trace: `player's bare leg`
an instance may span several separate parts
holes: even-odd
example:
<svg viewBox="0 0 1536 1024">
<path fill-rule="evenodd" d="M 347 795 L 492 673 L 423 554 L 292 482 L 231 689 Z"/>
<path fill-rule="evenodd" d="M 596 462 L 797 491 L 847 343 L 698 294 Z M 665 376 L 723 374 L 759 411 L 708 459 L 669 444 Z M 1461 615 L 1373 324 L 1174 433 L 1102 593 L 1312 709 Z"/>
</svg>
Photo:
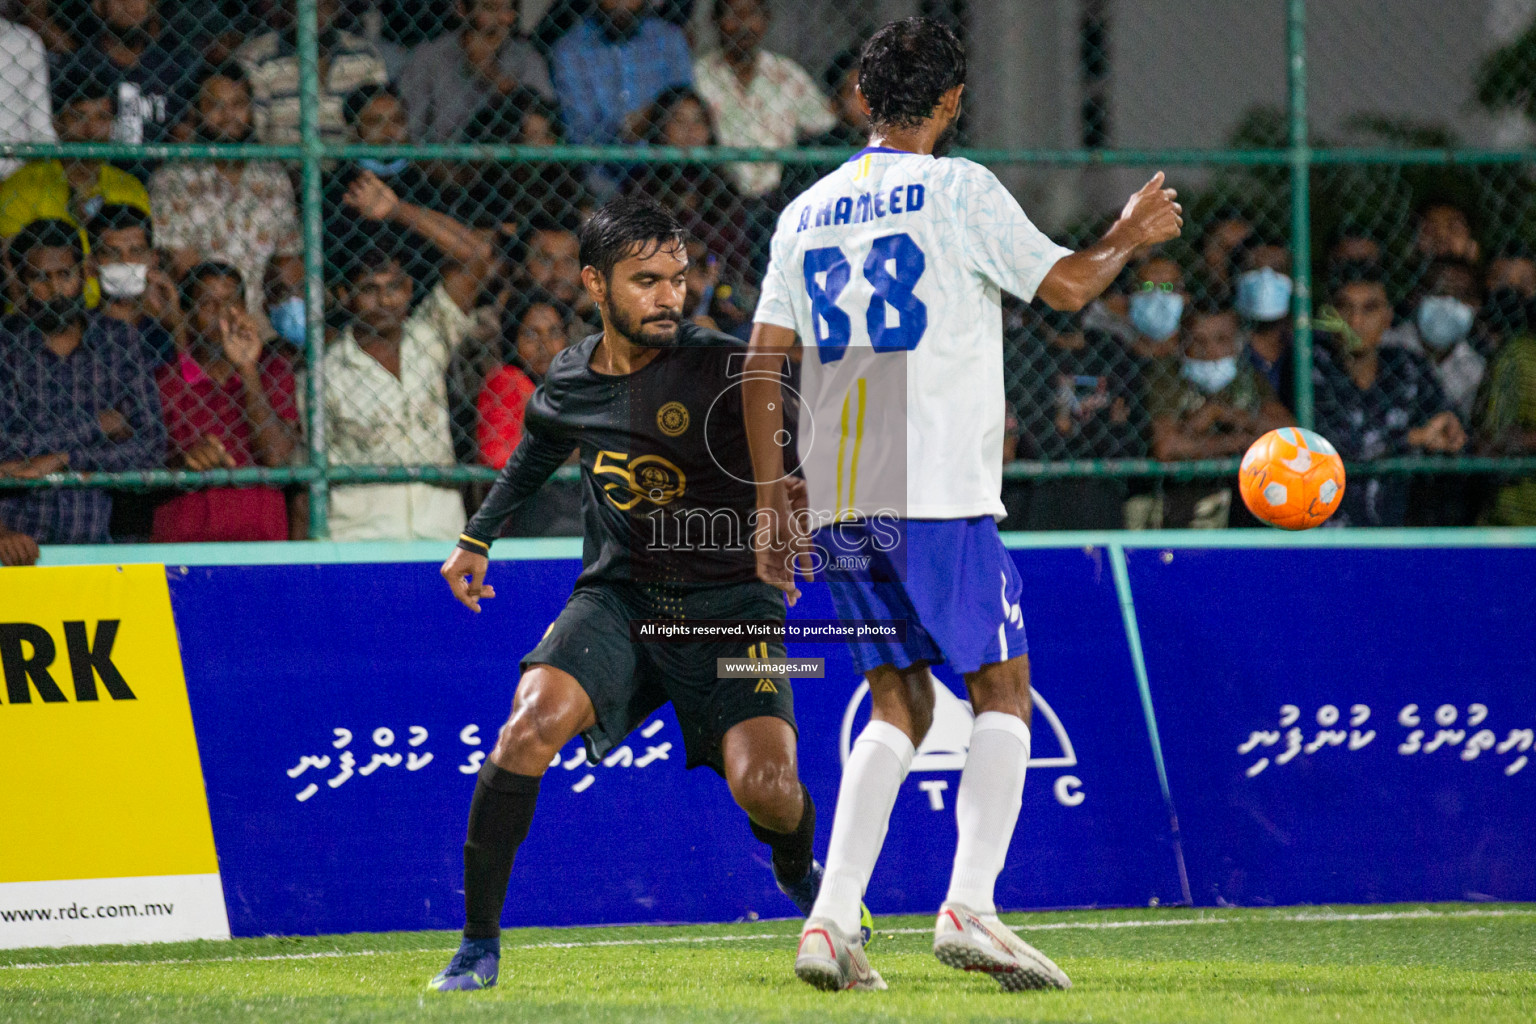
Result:
<svg viewBox="0 0 1536 1024">
<path fill-rule="evenodd" d="M 884 982 L 870 967 L 858 940 L 861 900 L 884 840 L 896 795 L 910 767 L 915 749 L 931 726 L 934 700 L 933 681 L 924 662 L 899 670 L 889 664 L 868 672 L 873 717 L 854 745 L 843 771 L 823 886 L 801 936 L 795 971 L 805 982 L 827 990 L 850 988 L 885 988 Z"/>
<path fill-rule="evenodd" d="M 816 818 L 814 803 L 798 776 L 796 734 L 788 722 L 768 715 L 745 720 L 729 729 L 722 739 L 722 757 L 727 782 L 735 802 L 748 814 L 754 835 L 771 848 L 775 883 L 803 915 L 808 915 L 821 886 L 822 866 L 814 860 L 812 848 Z"/>
<path fill-rule="evenodd" d="M 1002 868 L 1018 818 L 1030 745 L 1031 696 L 1028 657 L 1022 656 L 985 666 L 965 676 L 976 718 L 956 800 L 956 815 L 959 833 L 950 887 L 935 926 L 935 956 L 951 967 L 989 973 L 1007 990 L 1071 987 L 1069 979 L 1053 962 L 1013 934 L 997 917 L 994 896 L 995 881 Z"/>
<path fill-rule="evenodd" d="M 448 967 L 431 981 L 430 987 L 439 990 L 475 990 L 495 985 L 499 967 L 499 923 L 515 853 L 529 831 L 542 775 L 561 748 L 573 737 L 597 723 L 590 699 L 573 676 L 549 665 L 533 665 L 521 677 L 508 721 L 500 728 L 495 746 L 480 771 L 471 805 L 464 855 L 464 883 L 466 914 L 463 943 Z"/>
</svg>

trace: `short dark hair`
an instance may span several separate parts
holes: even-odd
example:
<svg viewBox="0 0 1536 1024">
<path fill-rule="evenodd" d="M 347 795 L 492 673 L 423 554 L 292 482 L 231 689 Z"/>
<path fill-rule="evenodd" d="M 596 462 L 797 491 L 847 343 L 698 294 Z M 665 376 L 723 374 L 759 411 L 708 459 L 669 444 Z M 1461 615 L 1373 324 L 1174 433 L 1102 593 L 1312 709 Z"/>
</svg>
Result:
<svg viewBox="0 0 1536 1024">
<path fill-rule="evenodd" d="M 222 78 L 243 86 L 250 92 L 252 87 L 247 73 L 242 65 L 232 59 L 217 63 L 204 63 L 195 76 L 192 94 L 194 101 L 202 95 L 207 83 L 216 78 Z"/>
<path fill-rule="evenodd" d="M 675 216 L 653 200 L 639 195 L 627 195 L 612 200 L 600 207 L 579 232 L 580 260 L 583 267 L 592 266 L 606 281 L 619 261 L 631 257 L 645 258 L 656 252 L 685 247 L 685 231 Z"/>
<path fill-rule="evenodd" d="M 520 86 L 504 96 L 487 101 L 481 105 L 459 131 L 459 140 L 466 143 L 479 144 L 517 144 L 522 142 L 524 123 L 529 116 L 536 115 L 548 120 L 557 139 L 564 142 L 565 130 L 558 105 L 533 89 Z"/>
<path fill-rule="evenodd" d="M 343 100 L 343 111 L 345 123 L 350 126 L 355 126 L 365 108 L 375 100 L 381 97 L 393 98 L 403 106 L 403 101 L 398 90 L 391 84 L 368 83 L 353 89 Z"/>
<path fill-rule="evenodd" d="M 1500 261 L 1529 261 L 1536 262 L 1536 252 L 1530 244 L 1518 238 L 1514 238 L 1503 242 L 1495 248 L 1489 258 L 1489 262 Z"/>
<path fill-rule="evenodd" d="M 866 43 L 860 59 L 860 89 L 871 107 L 871 118 L 876 125 L 912 129 L 929 118 L 945 93 L 965 82 L 967 67 L 963 45 L 947 26 L 931 18 L 913 17 L 887 24 Z"/>
<path fill-rule="evenodd" d="M 205 281 L 211 278 L 220 278 L 233 281 L 242 302 L 246 299 L 244 280 L 240 271 L 228 262 L 213 260 L 204 260 L 191 267 L 182 278 L 179 284 L 179 293 L 181 302 L 184 307 L 190 307 L 195 304 L 197 288 Z"/>
<path fill-rule="evenodd" d="M 1449 256 L 1433 258 L 1426 267 L 1420 281 L 1425 294 L 1434 287 L 1434 283 L 1445 273 L 1463 273 L 1471 281 L 1474 291 L 1480 293 L 1482 289 L 1483 276 L 1476 264 L 1464 258 Z"/>
<path fill-rule="evenodd" d="M 336 284 L 347 286 L 360 277 L 386 271 L 393 264 L 404 272 L 407 262 L 406 251 L 399 231 L 390 224 L 372 221 L 364 221 L 355 225 L 349 231 L 342 250 L 333 254 L 334 260 L 333 279 Z"/>
<path fill-rule="evenodd" d="M 691 101 L 698 104 L 709 127 L 709 141 L 711 145 L 718 144 L 714 121 L 709 106 L 691 85 L 674 85 L 663 89 L 647 107 L 644 131 L 644 141 L 654 145 L 662 144 L 664 126 L 678 106 L 685 102 Z"/>
<path fill-rule="evenodd" d="M 1386 277 L 1379 263 L 1361 260 L 1341 261 L 1331 268 L 1328 283 L 1328 295 L 1333 298 L 1345 287 L 1352 284 L 1372 284 L 1386 287 Z"/>
<path fill-rule="evenodd" d="M 517 333 L 525 316 L 535 307 L 548 306 L 554 309 L 568 327 L 575 318 L 575 313 L 569 306 L 544 289 L 533 287 L 520 292 L 507 305 L 502 320 L 503 344 L 503 361 L 512 363 L 522 369 L 527 369 L 516 349 Z"/>
<path fill-rule="evenodd" d="M 152 215 L 138 207 L 125 204 L 110 204 L 102 207 L 86 224 L 87 235 L 93 248 L 97 246 L 102 234 L 107 231 L 122 230 L 140 228 L 144 231 L 147 244 L 154 247 Z"/>
<path fill-rule="evenodd" d="M 713 4 L 712 15 L 714 21 L 717 22 L 721 19 L 727 7 L 733 0 L 714 0 Z M 771 15 L 769 3 L 765 0 L 749 0 L 754 3 L 763 11 L 765 15 Z"/>
<path fill-rule="evenodd" d="M 849 71 L 859 68 L 861 51 L 859 47 L 848 47 L 835 54 L 823 71 L 822 80 L 829 96 L 835 96 Z"/>
<path fill-rule="evenodd" d="M 56 115 L 70 105 L 104 99 L 109 100 L 115 114 L 117 92 L 114 82 L 108 81 L 106 77 L 97 75 L 92 68 L 77 60 L 69 60 L 50 78 L 49 85 L 52 108 Z"/>
<path fill-rule="evenodd" d="M 80 261 L 84 261 L 84 249 L 78 229 L 67 221 L 53 218 L 40 218 L 24 226 L 10 241 L 10 253 L 13 264 L 18 270 L 33 250 L 41 248 L 66 248 L 72 250 Z"/>
</svg>

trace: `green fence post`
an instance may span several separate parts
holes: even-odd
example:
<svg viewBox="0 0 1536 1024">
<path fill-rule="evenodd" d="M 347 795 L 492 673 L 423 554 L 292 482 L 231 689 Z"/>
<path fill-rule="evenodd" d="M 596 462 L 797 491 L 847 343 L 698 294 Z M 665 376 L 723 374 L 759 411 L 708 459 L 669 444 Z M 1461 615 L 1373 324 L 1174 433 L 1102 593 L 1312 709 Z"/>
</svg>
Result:
<svg viewBox="0 0 1536 1024">
<path fill-rule="evenodd" d="M 328 463 L 325 432 L 323 363 L 324 351 L 324 267 L 321 210 L 321 169 L 323 146 L 319 131 L 319 82 L 317 0 L 298 0 L 297 9 L 302 177 L 301 211 L 305 269 L 307 374 L 306 379 L 310 464 L 319 471 L 309 484 L 309 538 L 322 539 L 328 538 Z"/>
<path fill-rule="evenodd" d="M 1312 295 L 1309 180 L 1311 159 L 1308 134 L 1307 105 L 1307 67 L 1305 25 L 1305 0 L 1288 0 L 1287 24 L 1289 146 L 1291 193 L 1294 329 L 1293 341 L 1295 414 L 1300 425 L 1310 428 L 1314 423 L 1312 366 L 1313 362 Z"/>
</svg>

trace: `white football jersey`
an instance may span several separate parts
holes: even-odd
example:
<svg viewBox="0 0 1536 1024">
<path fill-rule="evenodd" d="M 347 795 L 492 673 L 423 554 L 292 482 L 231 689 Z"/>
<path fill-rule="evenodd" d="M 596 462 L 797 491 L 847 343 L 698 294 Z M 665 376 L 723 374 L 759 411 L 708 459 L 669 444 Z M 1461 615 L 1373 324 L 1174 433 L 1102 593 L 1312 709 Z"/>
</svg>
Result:
<svg viewBox="0 0 1536 1024">
<path fill-rule="evenodd" d="M 868 148 L 791 202 L 779 219 L 755 320 L 795 330 L 803 346 L 798 440 L 811 503 L 821 520 L 874 517 L 879 512 L 920 520 L 1005 515 L 1000 496 L 1005 417 L 1001 301 L 1003 290 L 1029 301 L 1052 266 L 1069 252 L 1041 233 L 991 171 L 971 161 Z"/>
</svg>

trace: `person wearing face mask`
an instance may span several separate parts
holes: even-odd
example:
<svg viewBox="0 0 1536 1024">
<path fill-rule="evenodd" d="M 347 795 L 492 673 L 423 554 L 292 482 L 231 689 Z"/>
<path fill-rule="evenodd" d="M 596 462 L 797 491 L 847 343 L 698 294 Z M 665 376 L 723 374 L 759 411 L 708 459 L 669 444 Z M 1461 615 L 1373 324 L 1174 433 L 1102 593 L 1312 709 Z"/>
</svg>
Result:
<svg viewBox="0 0 1536 1024">
<path fill-rule="evenodd" d="M 1222 458 L 1241 454 L 1265 431 L 1293 424 L 1295 420 L 1255 368 L 1240 358 L 1239 318 L 1234 311 L 1203 304 L 1191 312 L 1181 337 L 1182 355 L 1176 373 L 1162 374 L 1149 393 L 1149 412 L 1152 424 L 1151 454 L 1161 462 Z M 1233 510 L 1232 489 L 1223 481 L 1197 481 L 1187 484 L 1165 486 L 1162 525 L 1169 527 L 1226 527 L 1232 519 L 1247 524 L 1246 512 Z"/>
<path fill-rule="evenodd" d="M 55 473 L 153 469 L 163 465 L 166 437 L 153 378 L 144 358 L 144 344 L 132 326 L 88 311 L 84 305 L 85 262 L 76 227 L 61 220 L 39 220 L 23 229 L 12 241 L 8 253 L 9 268 L 22 289 L 17 314 L 0 323 L 0 411 L 0 476 L 35 478 Z M 113 500 L 110 492 L 97 488 L 50 488 L 7 492 L 0 499 L 0 555 L 8 562 L 36 559 L 36 544 L 108 543 Z"/>
<path fill-rule="evenodd" d="M 183 319 L 177 287 L 159 265 L 159 254 L 153 247 L 153 224 L 147 212 L 125 205 L 105 206 L 86 226 L 91 244 L 91 261 L 101 293 L 100 313 L 135 327 L 147 345 L 152 365 L 158 366 L 173 360 L 177 350 L 176 337 Z"/>
<path fill-rule="evenodd" d="M 1137 332 L 1130 348 L 1137 358 L 1148 363 L 1177 356 L 1179 350 L 1178 335 L 1188 302 L 1183 273 L 1177 262 L 1168 256 L 1154 255 L 1144 260 L 1135 271 L 1133 287 L 1127 303 L 1127 316 Z"/>
<path fill-rule="evenodd" d="M 1472 343 L 1471 334 L 1481 301 L 1480 278 L 1474 266 L 1460 259 L 1439 259 L 1430 263 L 1424 275 L 1421 296 L 1412 306 L 1412 320 L 1398 325 L 1384 334 L 1383 345 L 1405 348 L 1427 359 L 1444 394 L 1463 423 L 1470 422 L 1477 394 L 1485 373 L 1487 362 Z"/>
<path fill-rule="evenodd" d="M 267 316 L 276 336 L 273 341 L 295 365 L 303 365 L 307 356 L 307 316 L 305 268 L 303 258 L 297 255 L 275 255 L 269 260 L 263 275 L 263 299 Z"/>
<path fill-rule="evenodd" d="M 1330 303 L 1318 309 L 1319 342 L 1314 351 L 1315 429 L 1332 443 L 1346 461 L 1365 461 L 1398 455 L 1460 452 L 1467 443 L 1466 431 L 1442 391 L 1432 367 L 1424 357 L 1401 345 L 1390 346 L 1383 343 L 1394 314 L 1379 265 L 1350 261 L 1336 266 L 1327 291 Z M 1339 509 L 1329 520 L 1329 526 L 1403 526 L 1407 520 L 1410 484 L 1403 476 L 1377 476 L 1353 470 Z"/>
<path fill-rule="evenodd" d="M 267 260 L 275 253 L 300 253 L 301 244 L 295 195 L 287 173 L 278 162 L 229 160 L 168 163 L 155 173 L 150 182 L 151 202 L 160 246 L 171 252 L 178 277 L 205 260 L 216 260 L 236 266 L 243 275 L 248 312 L 255 316 L 264 335 L 269 334 L 261 301 L 261 279 Z M 200 77 L 192 113 L 201 142 L 229 144 L 246 142 L 252 134 L 251 88 L 243 68 L 232 63 L 206 69 Z"/>
<path fill-rule="evenodd" d="M 1290 274 L 1291 258 L 1289 249 L 1277 241 L 1255 233 L 1233 250 L 1229 277 L 1234 299 L 1233 304 L 1243 323 L 1243 358 L 1263 375 L 1282 402 L 1288 406 L 1293 402 L 1294 363 L 1291 354 L 1291 304 L 1293 284 Z"/>
<path fill-rule="evenodd" d="M 1415 306 L 1412 327 L 1388 338 L 1416 350 L 1427 359 L 1441 388 L 1463 426 L 1472 423 L 1488 360 L 1477 350 L 1473 330 L 1481 300 L 1481 278 L 1473 264 L 1455 257 L 1431 261 L 1423 278 L 1424 292 Z M 1486 477 L 1441 474 L 1411 479 L 1407 525 L 1418 526 L 1471 526 L 1490 492 Z"/>
</svg>

